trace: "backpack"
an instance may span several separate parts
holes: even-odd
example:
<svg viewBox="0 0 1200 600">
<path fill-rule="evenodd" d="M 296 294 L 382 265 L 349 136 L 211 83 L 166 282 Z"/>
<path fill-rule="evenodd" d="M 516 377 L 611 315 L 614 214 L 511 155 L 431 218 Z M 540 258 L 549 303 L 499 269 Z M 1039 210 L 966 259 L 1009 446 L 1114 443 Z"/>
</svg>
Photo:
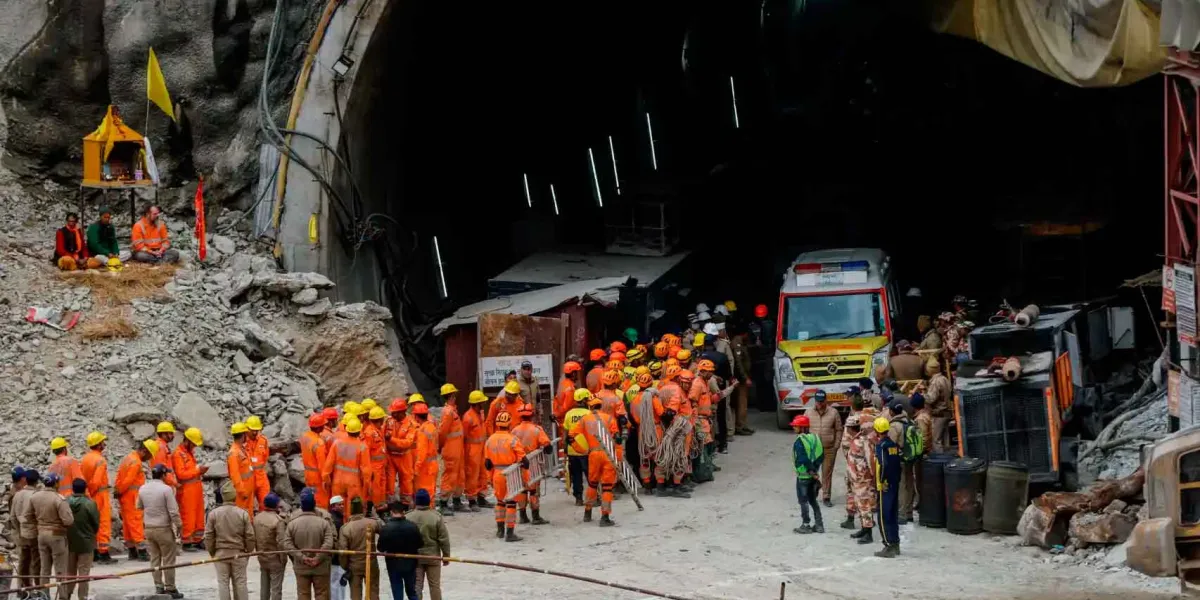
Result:
<svg viewBox="0 0 1200 600">
<path fill-rule="evenodd" d="M 911 422 L 904 422 L 902 441 L 903 441 L 902 450 L 903 461 L 907 463 L 918 462 L 924 454 L 924 444 L 919 431 Z"/>
</svg>

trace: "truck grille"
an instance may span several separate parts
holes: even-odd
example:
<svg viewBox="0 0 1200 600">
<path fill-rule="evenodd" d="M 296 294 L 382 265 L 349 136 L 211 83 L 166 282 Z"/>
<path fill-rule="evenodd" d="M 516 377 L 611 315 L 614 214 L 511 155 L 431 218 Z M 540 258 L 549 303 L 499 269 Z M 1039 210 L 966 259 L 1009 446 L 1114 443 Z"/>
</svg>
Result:
<svg viewBox="0 0 1200 600">
<path fill-rule="evenodd" d="M 1002 460 L 1020 462 L 1028 466 L 1031 479 L 1041 475 L 1056 477 L 1052 470 L 1049 428 L 1044 390 L 1013 385 L 974 390 L 960 390 L 964 455 L 991 461 Z"/>
<path fill-rule="evenodd" d="M 794 364 L 799 380 L 804 383 L 825 382 L 856 381 L 869 374 L 870 356 L 865 354 L 841 355 L 817 357 L 802 357 L 794 359 Z"/>
</svg>

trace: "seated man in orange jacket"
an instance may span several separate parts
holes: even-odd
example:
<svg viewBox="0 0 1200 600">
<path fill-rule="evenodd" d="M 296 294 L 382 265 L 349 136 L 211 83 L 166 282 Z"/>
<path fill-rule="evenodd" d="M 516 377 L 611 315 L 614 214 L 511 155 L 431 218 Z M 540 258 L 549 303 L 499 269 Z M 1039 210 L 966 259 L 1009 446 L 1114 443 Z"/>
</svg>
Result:
<svg viewBox="0 0 1200 600">
<path fill-rule="evenodd" d="M 132 261 L 155 264 L 178 262 L 180 257 L 179 252 L 170 246 L 167 228 L 164 222 L 160 219 L 161 211 L 160 207 L 153 205 L 147 207 L 142 218 L 132 226 Z"/>
</svg>

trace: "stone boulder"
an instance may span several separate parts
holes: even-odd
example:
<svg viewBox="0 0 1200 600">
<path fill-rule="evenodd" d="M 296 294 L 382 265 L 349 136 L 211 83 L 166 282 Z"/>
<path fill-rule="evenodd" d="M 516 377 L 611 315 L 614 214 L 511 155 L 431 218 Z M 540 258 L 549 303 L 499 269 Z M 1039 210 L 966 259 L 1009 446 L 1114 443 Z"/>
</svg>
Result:
<svg viewBox="0 0 1200 600">
<path fill-rule="evenodd" d="M 287 272 L 283 273 L 262 273 L 254 276 L 252 287 L 258 288 L 267 292 L 291 295 L 295 294 L 307 288 L 328 289 L 334 287 L 334 283 L 326 277 L 318 273 L 308 272 L 293 273 Z"/>
<path fill-rule="evenodd" d="M 167 416 L 164 411 L 156 407 L 130 403 L 119 405 L 115 410 L 111 421 L 121 424 L 126 425 L 137 422 L 145 422 L 156 423 L 166 420 Z"/>
<path fill-rule="evenodd" d="M 135 441 L 142 441 L 155 436 L 156 429 L 155 424 L 144 422 L 137 422 L 126 425 L 126 429 Z"/>
<path fill-rule="evenodd" d="M 209 468 L 208 472 L 203 477 L 204 480 L 216 481 L 217 480 L 223 480 L 228 478 L 228 464 L 224 461 L 212 461 L 214 462 L 205 463 Z"/>
<path fill-rule="evenodd" d="M 1069 533 L 1070 537 L 1091 544 L 1112 544 L 1121 543 L 1127 540 L 1137 522 L 1136 518 L 1118 512 L 1090 513 L 1076 513 L 1070 518 Z"/>
<path fill-rule="evenodd" d="M 381 321 L 390 320 L 392 317 L 390 310 L 372 301 L 365 301 L 367 302 L 356 303 L 340 306 L 335 311 L 335 315 L 340 318 L 356 320 L 372 320 Z"/>
<path fill-rule="evenodd" d="M 212 449 L 225 449 L 229 443 L 229 437 L 224 420 L 218 411 L 197 392 L 189 392 L 182 395 L 173 408 L 171 413 L 175 422 L 182 427 L 196 427 L 200 429 L 204 437 L 204 447 Z"/>
</svg>

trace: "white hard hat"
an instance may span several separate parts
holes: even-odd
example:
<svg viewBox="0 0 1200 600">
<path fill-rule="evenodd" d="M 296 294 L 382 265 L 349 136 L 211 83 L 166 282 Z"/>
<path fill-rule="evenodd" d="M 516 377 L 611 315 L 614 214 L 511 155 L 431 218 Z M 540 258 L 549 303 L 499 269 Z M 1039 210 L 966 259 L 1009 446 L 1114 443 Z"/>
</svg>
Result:
<svg viewBox="0 0 1200 600">
<path fill-rule="evenodd" d="M 703 328 L 703 332 L 707 335 L 711 336 L 713 335 L 717 335 L 719 331 L 717 324 L 713 323 L 706 323 Z"/>
<path fill-rule="evenodd" d="M 696 313 L 706 313 L 710 310 L 706 303 L 700 303 L 696 305 Z"/>
<path fill-rule="evenodd" d="M 913 288 L 909 288 L 906 295 L 907 297 L 918 298 L 922 297 L 922 293 L 920 289 L 915 287 L 911 287 Z"/>
<path fill-rule="evenodd" d="M 339 504 L 345 503 L 344 502 L 344 500 L 342 496 L 338 495 L 337 496 L 333 496 L 330 500 L 330 505 Z"/>
<path fill-rule="evenodd" d="M 711 320 L 711 316 L 707 311 L 703 311 L 696 314 L 697 321 L 707 321 Z"/>
<path fill-rule="evenodd" d="M 727 308 L 723 305 L 719 305 L 713 310 L 718 314 L 729 316 L 729 312 Z"/>
</svg>

